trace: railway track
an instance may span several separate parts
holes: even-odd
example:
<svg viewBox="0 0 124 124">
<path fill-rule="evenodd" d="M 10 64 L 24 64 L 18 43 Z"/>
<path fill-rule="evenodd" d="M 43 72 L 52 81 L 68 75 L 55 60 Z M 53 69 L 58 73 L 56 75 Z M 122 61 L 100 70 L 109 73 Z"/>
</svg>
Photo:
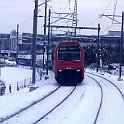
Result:
<svg viewBox="0 0 124 124">
<path fill-rule="evenodd" d="M 37 102 L 29 107 L 26 108 L 15 114 L 11 116 L 6 118 L 6 119 L 4 118 L 1 122 L 4 124 L 8 124 L 12 122 L 19 123 L 27 123 L 25 124 L 31 123 L 35 124 L 37 123 L 48 115 L 64 102 L 73 92 L 76 88 L 76 86 L 72 88 L 73 87 L 65 87 L 65 89 L 67 88 L 68 90 L 64 90 L 65 94 L 64 92 L 62 96 L 63 89 L 64 87 L 59 86 L 56 90 L 42 99 L 37 101 Z M 43 106 L 48 103 L 52 103 L 46 108 Z M 55 100 L 53 99 L 58 97 L 60 99 L 57 101 L 53 101 Z M 33 121 L 31 118 L 33 113 L 35 113 L 35 115 L 33 117 Z M 59 97 L 58 95 L 59 93 Z M 35 112 L 34 111 L 35 109 Z M 28 118 L 25 118 L 26 117 Z"/>
<path fill-rule="evenodd" d="M 111 98 L 112 101 L 113 100 L 115 99 L 112 99 L 113 98 L 115 98 L 113 97 L 112 97 L 113 93 L 111 96 L 111 92 L 113 90 L 115 94 L 116 91 L 116 95 L 115 96 L 118 94 L 121 94 L 119 95 L 121 96 L 117 95 L 119 96 L 118 100 L 119 100 L 123 101 L 123 103 L 121 105 L 124 103 L 124 97 L 123 93 L 122 92 L 117 85 L 116 85 L 111 81 L 106 78 L 99 75 L 87 72 L 85 72 L 86 75 L 94 80 L 96 80 L 102 89 L 101 88 L 102 92 L 102 97 L 99 107 L 98 111 L 96 115 L 96 117 L 93 124 L 100 123 L 101 119 L 102 117 L 103 119 L 103 113 L 102 111 L 106 108 L 103 106 L 107 106 L 105 105 L 106 101 L 106 97 L 106 96 L 110 96 L 108 97 Z M 118 102 L 119 104 L 119 101 L 116 101 L 116 98 L 115 101 L 110 103 L 109 103 L 111 106 L 107 109 L 110 109 L 109 111 L 111 111 L 111 109 L 110 108 L 116 108 Z M 115 123 L 116 123 L 116 119 L 115 118 L 117 118 L 118 118 L 116 113 L 115 113 L 112 115 L 116 117 L 114 118 L 111 118 L 109 119 L 111 120 L 115 119 Z M 107 95 L 108 94 L 104 91 L 106 91 L 109 90 L 110 92 L 110 94 Z M 109 117 L 105 117 L 106 119 L 106 123 L 109 123 L 107 122 L 108 120 L 107 118 Z M 115 105 L 114 102 L 117 103 Z M 114 105 L 114 107 L 110 107 L 113 106 L 114 103 Z M 110 99 L 107 99 L 107 100 L 111 100 Z M 108 87 L 109 86 L 111 87 Z"/>
<path fill-rule="evenodd" d="M 27 123 L 35 124 L 44 122 L 52 115 L 56 113 L 55 110 L 59 111 L 57 110 L 62 107 L 61 106 L 68 98 L 73 93 L 72 97 L 73 95 L 74 97 L 76 93 L 79 89 L 75 87 L 63 87 L 59 86 L 57 90 L 47 97 L 26 109 L 21 112 L 6 119 L 3 119 L 0 123 L 6 124 L 17 123 L 24 123 L 29 124 Z M 91 110 L 94 110 L 93 113 L 94 114 L 90 122 L 93 124 L 101 123 L 101 115 L 103 115 L 103 109 L 105 109 L 106 103 L 106 102 L 108 99 L 109 97 L 111 100 L 111 94 L 114 92 L 111 92 L 111 90 L 114 90 L 117 94 L 121 94 L 120 95 L 119 99 L 122 99 L 124 102 L 124 97 L 122 92 L 114 83 L 107 79 L 101 76 L 95 74 L 89 73 L 85 73 L 85 77 L 86 76 L 94 81 L 91 83 L 89 79 L 88 85 L 89 84 L 94 84 L 93 86 L 96 86 L 97 91 L 98 90 L 95 95 L 96 95 L 97 101 L 93 101 L 93 103 L 97 102 L 98 103 L 94 105 L 96 106 L 92 106 L 92 104 L 90 104 L 90 108 L 95 107 Z M 83 87 L 84 89 L 85 91 L 89 91 L 87 87 L 87 83 L 86 81 L 86 86 L 85 83 Z M 82 100 L 82 103 L 87 95 L 88 92 L 86 92 L 85 97 L 83 99 L 80 99 L 77 97 L 79 100 L 80 101 L 76 100 L 79 102 Z M 114 106 L 115 104 L 113 103 L 109 104 L 109 106 Z M 106 93 L 106 89 L 109 90 L 110 88 L 110 92 L 110 93 L 108 92 Z M 48 103 L 51 103 L 47 106 L 44 105 Z M 60 100 L 56 101 L 56 99 L 57 98 Z M 83 113 L 84 109 L 84 107 L 82 110 Z M 61 94 L 62 95 L 57 95 L 57 94 Z M 86 112 L 87 116 L 89 115 Z M 108 123 L 108 120 L 105 122 Z M 92 94 L 95 93 L 94 91 Z M 22 120 L 27 119 L 24 121 Z M 96 94 L 100 93 L 99 94 L 99 95 Z M 80 85 L 79 87 L 81 88 Z M 84 86 L 86 87 L 85 89 Z M 91 86 L 93 85 L 89 85 Z M 97 87 L 98 85 L 98 89 Z M 76 88 L 76 92 L 75 90 Z M 106 94 L 108 93 L 110 94 Z M 61 96 L 61 100 L 60 98 Z M 70 98 L 72 98 L 71 96 Z M 108 98 L 106 98 L 107 96 Z M 77 103 L 79 104 L 81 103 Z M 108 105 L 108 103 L 106 104 Z M 117 115 L 116 113 L 115 115 Z M 114 119 L 113 117 L 112 119 Z M 54 103 L 56 104 L 53 104 Z M 46 107 L 48 108 L 45 108 Z M 34 118 L 31 118 L 32 117 Z M 83 124 L 83 121 L 82 122 Z"/>
<path fill-rule="evenodd" d="M 88 75 L 85 76 L 87 76 L 93 80 L 97 83 L 100 89 L 101 93 L 101 95 L 99 96 L 101 96 L 98 108 L 95 118 L 93 124 L 96 124 L 98 118 L 101 108 L 103 100 L 103 89 L 100 83 L 94 78 Z"/>
<path fill-rule="evenodd" d="M 73 93 L 76 88 L 76 85 L 69 94 L 60 102 L 54 107 L 44 115 L 38 119 L 38 120 L 33 123 L 33 124 L 37 124 L 40 120 L 44 119 L 44 118 L 58 107 L 67 99 L 68 99 L 69 96 Z"/>
<path fill-rule="evenodd" d="M 59 86 L 54 90 L 52 91 L 48 94 L 44 96 L 44 97 L 37 100 L 33 102 L 28 106 L 27 106 L 12 114 L 7 116 L 8 117 L 2 118 L 0 118 L 0 123 L 2 123 L 17 115 L 30 108 L 34 105 L 38 103 L 39 102 L 40 102 L 51 95 L 52 94 L 58 90 L 61 86 Z M 13 100 L 13 102 L 14 102 L 14 101 Z"/>
<path fill-rule="evenodd" d="M 92 73 L 86 72 L 87 74 L 91 74 L 91 75 L 99 77 L 105 80 L 111 84 L 118 90 L 122 97 L 122 98 L 124 102 L 124 95 L 117 85 L 116 85 L 111 81 L 106 78 L 99 75 L 94 74 Z"/>
</svg>

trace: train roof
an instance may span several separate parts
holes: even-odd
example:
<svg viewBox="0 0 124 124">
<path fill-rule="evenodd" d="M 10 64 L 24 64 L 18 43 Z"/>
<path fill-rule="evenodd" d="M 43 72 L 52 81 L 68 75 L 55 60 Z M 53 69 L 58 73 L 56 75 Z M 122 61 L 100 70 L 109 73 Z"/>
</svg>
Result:
<svg viewBox="0 0 124 124">
<path fill-rule="evenodd" d="M 71 46 L 75 45 L 73 46 L 78 46 L 82 48 L 82 47 L 79 41 L 75 40 L 62 40 L 64 41 L 60 41 L 56 46 L 56 50 L 57 49 L 61 46 L 68 46 L 73 45 Z"/>
</svg>

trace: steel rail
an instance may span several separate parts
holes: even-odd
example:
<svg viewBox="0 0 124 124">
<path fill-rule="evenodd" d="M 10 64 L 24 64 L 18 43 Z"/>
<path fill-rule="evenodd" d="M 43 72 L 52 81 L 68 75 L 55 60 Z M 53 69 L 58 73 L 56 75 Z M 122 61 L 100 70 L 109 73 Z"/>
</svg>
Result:
<svg viewBox="0 0 124 124">
<path fill-rule="evenodd" d="M 32 124 L 36 124 L 43 119 L 48 115 L 55 110 L 56 110 L 57 106 L 58 107 L 63 103 L 69 98 L 76 88 L 76 85 L 69 94 L 60 102 L 53 108 L 40 118 Z"/>
<path fill-rule="evenodd" d="M 44 96 L 44 97 L 33 102 L 28 106 L 21 109 L 15 113 L 7 116 L 6 118 L 1 118 L 0 123 L 4 122 L 19 114 L 30 108 L 34 105 L 40 102 L 51 95 L 58 90 L 61 86 L 62 85 L 58 86 L 55 90 L 52 91 L 48 94 Z"/>
<path fill-rule="evenodd" d="M 99 75 L 88 72 L 84 72 L 95 76 L 97 76 L 107 81 L 115 87 L 116 87 L 117 91 L 118 90 L 122 97 L 122 98 L 124 102 L 124 95 L 117 85 L 115 84 L 111 81 L 106 78 Z"/>
<path fill-rule="evenodd" d="M 100 88 L 101 92 L 101 97 L 98 109 L 96 116 L 94 120 L 93 124 L 96 124 L 97 120 L 99 116 L 100 111 L 102 106 L 103 98 L 103 91 L 102 87 L 98 81 L 92 77 L 88 75 L 85 76 L 87 76 L 96 82 Z"/>
</svg>

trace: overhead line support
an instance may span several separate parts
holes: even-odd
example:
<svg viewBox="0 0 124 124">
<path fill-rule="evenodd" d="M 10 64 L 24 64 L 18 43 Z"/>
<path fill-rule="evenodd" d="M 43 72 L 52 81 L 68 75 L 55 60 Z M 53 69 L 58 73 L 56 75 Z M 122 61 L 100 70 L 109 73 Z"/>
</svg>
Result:
<svg viewBox="0 0 124 124">
<path fill-rule="evenodd" d="M 35 6 L 34 13 L 33 26 L 33 35 L 32 46 L 33 44 L 32 49 L 32 65 L 33 69 L 32 76 L 32 84 L 35 85 L 35 81 L 36 67 L 36 46 L 37 32 L 37 22 L 38 8 L 38 0 L 35 0 Z"/>
<path fill-rule="evenodd" d="M 85 29 L 98 30 L 100 28 L 90 27 L 85 27 L 73 26 L 60 26 L 54 25 L 50 25 L 51 28 L 72 28 L 76 29 L 74 28 L 79 29 Z M 48 25 L 45 26 L 48 27 Z"/>
<path fill-rule="evenodd" d="M 119 79 L 117 80 L 123 80 L 121 78 L 122 64 L 122 53 L 123 39 L 123 35 L 124 29 L 123 31 L 124 18 L 124 12 L 122 12 L 122 22 L 121 29 L 121 33 L 120 46 L 120 53 L 119 62 L 120 60 L 119 67 Z"/>
</svg>

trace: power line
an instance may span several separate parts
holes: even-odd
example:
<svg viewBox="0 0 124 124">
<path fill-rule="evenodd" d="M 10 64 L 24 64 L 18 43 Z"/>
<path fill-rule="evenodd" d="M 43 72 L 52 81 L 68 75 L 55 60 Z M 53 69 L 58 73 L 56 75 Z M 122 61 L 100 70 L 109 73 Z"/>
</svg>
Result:
<svg viewBox="0 0 124 124">
<path fill-rule="evenodd" d="M 86 25 L 89 26 L 91 24 L 92 24 L 98 20 L 98 19 L 102 17 L 98 17 Z"/>
<path fill-rule="evenodd" d="M 101 31 L 101 35 L 102 34 L 113 26 L 115 24 L 111 24 L 110 26 L 105 29 L 106 30 Z"/>
<path fill-rule="evenodd" d="M 68 18 L 64 18 L 68 16 L 68 15 L 70 14 L 66 15 L 63 17 L 61 17 L 53 22 L 51 22 L 51 24 L 55 23 L 62 19 L 66 19 L 71 20 Z"/>
<path fill-rule="evenodd" d="M 114 5 L 113 17 L 113 19 L 112 23 L 113 23 L 115 15 L 115 13 L 117 5 L 117 0 L 116 3 Z"/>
<path fill-rule="evenodd" d="M 61 15 L 63 13 L 57 13 L 53 8 L 48 5 L 48 6 L 53 12 L 50 13 L 57 14 L 58 14 L 60 18 L 63 18 Z M 66 23 L 68 22 L 64 19 L 65 23 Z M 71 15 L 69 13 L 66 14 Z M 56 19 L 56 21 L 54 23 L 58 21 Z M 71 17 L 70 16 L 70 18 L 71 18 Z M 60 19 L 60 20 L 61 20 L 62 19 Z M 53 22 L 52 21 L 52 23 L 53 23 Z"/>
<path fill-rule="evenodd" d="M 110 1 L 106 7 L 103 12 L 104 13 L 100 15 L 100 16 L 89 23 L 87 25 L 93 24 L 93 23 L 97 21 L 102 17 L 103 17 L 103 16 L 105 12 L 109 7 L 111 4 L 113 0 L 110 0 Z M 115 10 L 116 10 L 116 9 L 115 8 Z"/>
</svg>

